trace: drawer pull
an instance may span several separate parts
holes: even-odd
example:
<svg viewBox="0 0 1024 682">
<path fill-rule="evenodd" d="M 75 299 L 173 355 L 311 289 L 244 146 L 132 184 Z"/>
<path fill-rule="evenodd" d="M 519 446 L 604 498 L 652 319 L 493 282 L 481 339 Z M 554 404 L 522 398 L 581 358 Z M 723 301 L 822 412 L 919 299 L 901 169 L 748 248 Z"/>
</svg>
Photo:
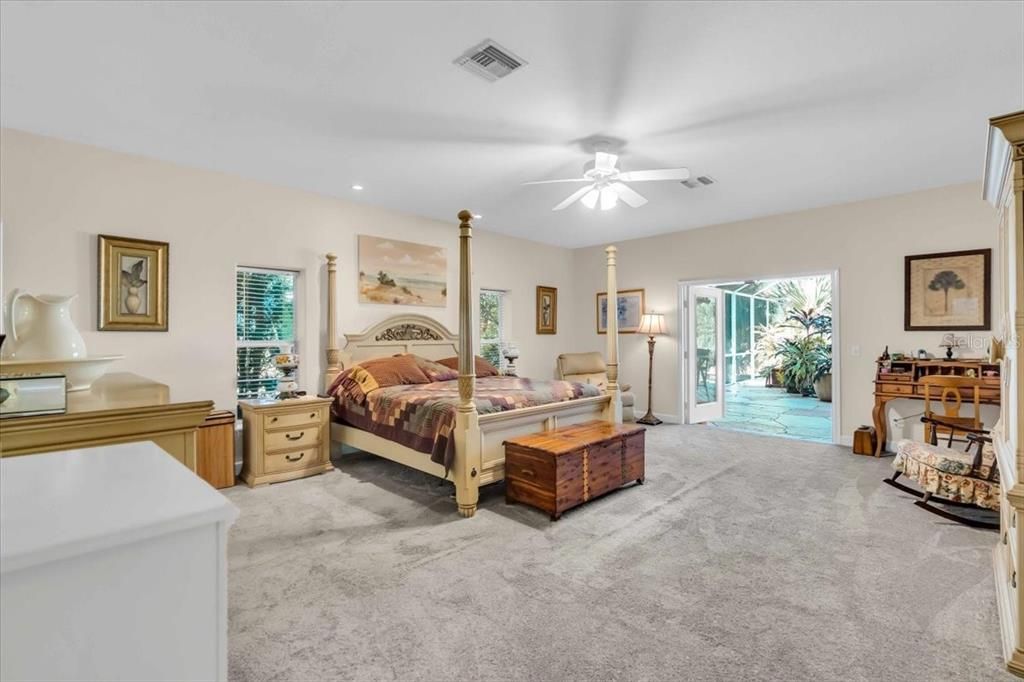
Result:
<svg viewBox="0 0 1024 682">
<path fill-rule="evenodd" d="M 534 477 L 535 477 L 535 473 L 532 469 L 522 468 L 521 467 L 520 473 L 525 476 Z"/>
<path fill-rule="evenodd" d="M 285 455 L 285 459 L 290 462 L 296 462 L 300 460 L 304 457 L 305 452 L 303 452 L 294 457 L 290 455 Z"/>
<path fill-rule="evenodd" d="M 276 417 L 272 417 L 270 421 L 272 422 L 270 423 L 275 423 L 278 421 L 278 417 L 274 416 Z"/>
<path fill-rule="evenodd" d="M 315 411 L 313 414 L 312 412 L 309 416 L 310 419 L 315 419 L 317 415 L 317 414 Z"/>
<path fill-rule="evenodd" d="M 298 436 L 294 436 L 291 434 L 285 434 L 285 437 L 287 440 L 294 441 L 300 440 L 304 435 L 304 430 L 297 435 Z"/>
<path fill-rule="evenodd" d="M 1015 588 L 1017 587 L 1016 572 L 1015 570 L 1012 574 L 1011 581 L 1012 587 Z"/>
</svg>

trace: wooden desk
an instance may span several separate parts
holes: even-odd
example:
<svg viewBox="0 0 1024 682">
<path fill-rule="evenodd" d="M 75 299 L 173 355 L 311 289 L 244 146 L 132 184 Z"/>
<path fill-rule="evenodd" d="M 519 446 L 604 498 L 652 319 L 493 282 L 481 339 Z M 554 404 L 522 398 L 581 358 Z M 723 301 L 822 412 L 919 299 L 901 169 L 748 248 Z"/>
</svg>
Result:
<svg viewBox="0 0 1024 682">
<path fill-rule="evenodd" d="M 152 441 L 195 472 L 196 468 L 196 430 L 213 408 L 213 401 L 175 401 L 168 386 L 131 373 L 111 373 L 98 379 L 88 391 L 68 393 L 66 414 L 6 418 L 0 421 L 0 457 L 139 441 Z"/>
<path fill-rule="evenodd" d="M 899 399 L 924 400 L 924 387 L 920 381 L 925 376 L 946 375 L 966 376 L 969 369 L 987 385 L 981 389 L 981 403 L 998 405 L 1000 401 L 1000 365 L 981 360 L 913 360 L 891 361 L 890 372 L 883 372 L 884 362 L 877 361 L 874 392 L 875 400 L 872 416 L 877 436 L 875 456 L 880 456 L 885 449 L 887 430 L 885 415 L 885 405 L 892 400 Z M 968 400 L 972 399 L 972 392 L 962 388 L 961 395 Z M 996 375 L 989 377 L 983 375 L 988 371 L 995 371 Z M 933 400 L 937 395 L 933 388 Z"/>
</svg>

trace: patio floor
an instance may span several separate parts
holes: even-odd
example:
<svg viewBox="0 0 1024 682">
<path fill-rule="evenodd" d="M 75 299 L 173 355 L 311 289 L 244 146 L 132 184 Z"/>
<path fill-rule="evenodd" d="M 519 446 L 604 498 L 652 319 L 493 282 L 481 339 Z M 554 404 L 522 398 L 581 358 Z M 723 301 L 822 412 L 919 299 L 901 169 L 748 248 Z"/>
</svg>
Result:
<svg viewBox="0 0 1024 682">
<path fill-rule="evenodd" d="M 712 423 L 718 427 L 770 435 L 822 442 L 832 442 L 832 414 L 831 403 L 822 402 L 815 397 L 805 397 L 787 392 L 781 388 L 765 388 L 761 379 L 725 386 L 725 417 Z"/>
</svg>

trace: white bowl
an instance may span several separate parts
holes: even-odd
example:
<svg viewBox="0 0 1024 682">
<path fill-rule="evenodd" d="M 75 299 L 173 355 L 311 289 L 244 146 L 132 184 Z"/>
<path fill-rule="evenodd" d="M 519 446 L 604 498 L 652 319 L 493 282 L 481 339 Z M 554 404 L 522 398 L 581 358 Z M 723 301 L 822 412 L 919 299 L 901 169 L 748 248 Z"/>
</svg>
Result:
<svg viewBox="0 0 1024 682">
<path fill-rule="evenodd" d="M 117 360 L 123 359 L 124 355 L 107 355 L 103 356 L 92 356 L 80 359 L 38 360 L 0 360 L 0 373 L 11 374 L 58 373 L 63 374 L 67 377 L 68 391 L 82 391 L 87 390 L 91 387 L 92 383 L 104 374 L 110 364 Z"/>
</svg>

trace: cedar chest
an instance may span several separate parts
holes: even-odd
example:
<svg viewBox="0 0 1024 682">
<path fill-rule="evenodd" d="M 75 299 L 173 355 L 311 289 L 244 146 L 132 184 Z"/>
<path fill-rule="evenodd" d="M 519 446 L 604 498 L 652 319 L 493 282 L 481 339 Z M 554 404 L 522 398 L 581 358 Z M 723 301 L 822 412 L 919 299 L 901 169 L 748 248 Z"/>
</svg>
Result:
<svg viewBox="0 0 1024 682">
<path fill-rule="evenodd" d="M 565 511 L 618 488 L 632 481 L 642 484 L 644 480 L 644 429 L 633 424 L 611 424 L 601 420 L 511 439 L 505 442 L 506 503 L 521 502 L 548 512 L 553 520 L 557 520 Z"/>
</svg>

